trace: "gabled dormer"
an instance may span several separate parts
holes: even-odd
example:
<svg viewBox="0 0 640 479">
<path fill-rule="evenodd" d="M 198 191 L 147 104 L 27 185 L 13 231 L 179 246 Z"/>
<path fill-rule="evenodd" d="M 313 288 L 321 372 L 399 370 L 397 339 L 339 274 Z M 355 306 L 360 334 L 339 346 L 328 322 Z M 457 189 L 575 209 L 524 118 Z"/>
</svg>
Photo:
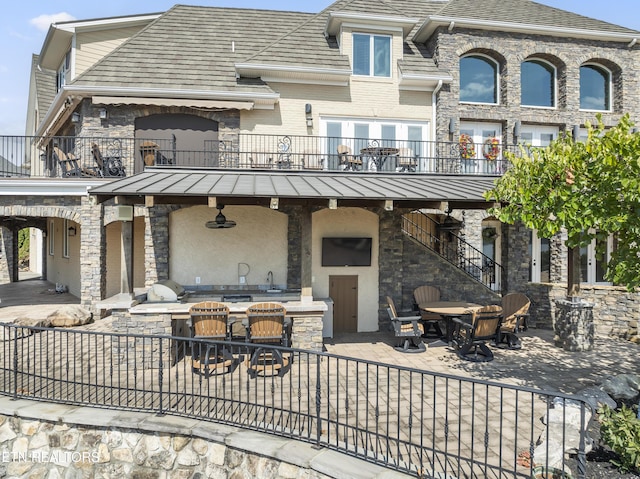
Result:
<svg viewBox="0 0 640 479">
<path fill-rule="evenodd" d="M 399 16 L 374 15 L 357 12 L 329 12 L 325 33 L 325 37 L 335 37 L 342 54 L 347 56 L 352 66 L 352 77 L 379 79 L 395 79 L 398 72 L 397 64 L 403 57 L 404 43 L 408 35 L 419 22 L 419 18 L 414 18 Z"/>
</svg>

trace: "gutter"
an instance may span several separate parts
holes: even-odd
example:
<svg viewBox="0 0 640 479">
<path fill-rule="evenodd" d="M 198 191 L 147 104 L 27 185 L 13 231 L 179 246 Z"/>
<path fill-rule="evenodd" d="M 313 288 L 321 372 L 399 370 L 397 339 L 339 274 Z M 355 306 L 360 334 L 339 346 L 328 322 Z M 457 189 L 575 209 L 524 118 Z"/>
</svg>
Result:
<svg viewBox="0 0 640 479">
<path fill-rule="evenodd" d="M 432 93 L 432 145 L 434 145 L 437 140 L 436 114 L 437 112 L 437 95 L 443 85 L 443 81 L 441 78 Z"/>
</svg>

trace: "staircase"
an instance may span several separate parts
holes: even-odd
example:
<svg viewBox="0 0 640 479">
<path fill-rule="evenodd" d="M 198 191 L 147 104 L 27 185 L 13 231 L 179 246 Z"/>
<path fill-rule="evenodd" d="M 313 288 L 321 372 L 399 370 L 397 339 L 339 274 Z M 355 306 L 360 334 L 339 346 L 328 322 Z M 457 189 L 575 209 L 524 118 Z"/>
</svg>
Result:
<svg viewBox="0 0 640 479">
<path fill-rule="evenodd" d="M 402 229 L 405 234 L 423 246 L 434 252 L 465 273 L 472 279 L 482 284 L 492 291 L 500 292 L 500 279 L 503 275 L 503 267 L 492 259 L 468 243 L 461 237 L 449 231 L 445 233 L 438 234 L 440 224 L 424 213 L 416 211 L 409 215 L 404 215 L 402 219 Z"/>
</svg>

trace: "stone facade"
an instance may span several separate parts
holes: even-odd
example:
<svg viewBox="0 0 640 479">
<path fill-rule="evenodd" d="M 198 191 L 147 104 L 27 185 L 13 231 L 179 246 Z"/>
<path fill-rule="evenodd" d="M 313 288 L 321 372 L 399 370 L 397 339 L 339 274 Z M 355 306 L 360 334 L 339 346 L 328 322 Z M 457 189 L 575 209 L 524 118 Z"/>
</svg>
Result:
<svg viewBox="0 0 640 479">
<path fill-rule="evenodd" d="M 234 441 L 232 436 L 237 429 L 223 426 L 213 426 L 220 431 L 211 438 L 182 433 L 187 427 L 158 427 L 157 431 L 127 427 L 105 427 L 72 424 L 56 420 L 51 421 L 0 415 L 0 476 L 40 478 L 87 477 L 128 477 L 153 479 L 220 478 L 245 478 L 328 479 L 336 476 L 324 474 L 313 469 L 310 464 L 298 463 L 301 455 L 289 454 L 289 458 L 268 455 L 274 445 L 283 442 L 254 433 L 245 433 L 262 437 L 260 451 L 250 449 L 252 440 Z"/>
<path fill-rule="evenodd" d="M 640 92 L 637 68 L 637 51 L 623 43 L 552 37 L 455 28 L 451 31 L 441 26 L 431 40 L 429 46 L 434 53 L 434 59 L 439 68 L 450 73 L 453 78 L 452 83 L 441 89 L 438 96 L 437 123 L 438 138 L 449 138 L 449 126 L 451 118 L 455 119 L 456 132 L 459 128 L 459 121 L 489 121 L 502 124 L 503 132 L 502 144 L 514 144 L 513 127 L 516 121 L 524 123 L 559 126 L 561 131 L 572 127 L 595 121 L 595 113 L 580 110 L 580 94 L 579 67 L 586 62 L 593 60 L 612 71 L 613 87 L 613 112 L 603 112 L 602 118 L 605 125 L 612 125 L 618 122 L 623 113 L 630 113 L 632 118 L 638 117 L 640 105 Z M 498 105 L 465 104 L 459 102 L 459 57 L 469 53 L 483 53 L 499 63 L 500 88 Z M 520 63 L 529 57 L 544 58 L 557 68 L 557 107 L 553 109 L 524 107 L 520 106 Z"/>
</svg>

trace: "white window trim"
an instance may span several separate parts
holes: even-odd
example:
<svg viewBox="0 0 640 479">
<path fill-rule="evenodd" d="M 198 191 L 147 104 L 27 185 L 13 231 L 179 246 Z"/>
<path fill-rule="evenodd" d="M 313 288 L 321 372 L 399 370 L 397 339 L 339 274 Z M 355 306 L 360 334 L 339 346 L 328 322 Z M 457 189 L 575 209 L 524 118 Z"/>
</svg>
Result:
<svg viewBox="0 0 640 479">
<path fill-rule="evenodd" d="M 69 221 L 68 219 L 64 219 L 63 226 L 63 236 L 62 255 L 65 259 L 70 257 L 69 236 Z"/>
<path fill-rule="evenodd" d="M 611 70 L 603 65 L 598 63 L 592 62 L 588 62 L 580 65 L 579 72 L 582 67 L 588 66 L 592 66 L 607 72 L 609 81 L 608 90 L 608 100 L 609 108 L 601 110 L 597 109 L 587 109 L 579 108 L 579 111 L 590 112 L 613 112 L 613 74 Z M 581 90 L 580 93 L 578 100 L 580 100 Z"/>
<path fill-rule="evenodd" d="M 48 230 L 49 239 L 48 243 L 49 249 L 48 253 L 50 256 L 54 256 L 55 248 L 55 223 L 52 219 L 49 223 L 49 232 Z"/>
<path fill-rule="evenodd" d="M 354 48 L 355 42 L 353 41 L 353 37 L 357 35 L 368 36 L 370 40 L 369 44 L 370 56 L 369 74 L 367 75 L 353 73 L 353 67 L 352 70 L 352 75 L 357 78 L 378 79 L 385 79 L 387 80 L 393 77 L 393 36 L 394 35 L 364 32 L 354 32 L 351 33 L 352 37 L 352 50 L 351 54 L 352 58 L 352 63 L 355 63 L 355 53 Z M 384 37 L 389 38 L 389 76 L 377 76 L 373 74 L 374 70 L 375 52 L 373 38 L 376 37 Z"/>
<path fill-rule="evenodd" d="M 553 71 L 553 79 L 554 101 L 554 106 L 548 106 L 528 105 L 521 102 L 521 107 L 526 108 L 540 109 L 547 110 L 558 110 L 558 96 L 559 92 L 558 87 L 558 80 L 557 69 L 555 65 L 548 61 L 544 59 L 537 57 L 528 58 L 520 63 L 531 62 L 537 62 L 544 63 L 550 66 Z M 522 78 L 520 82 L 520 86 L 522 89 Z"/>
<path fill-rule="evenodd" d="M 587 246 L 587 278 L 581 278 L 581 283 L 593 285 L 612 285 L 613 283 L 605 281 L 597 281 L 596 279 L 597 267 L 598 261 L 596 257 L 595 247 L 596 241 L 594 238 Z M 604 259 L 601 261 L 605 264 L 609 263 L 614 246 L 613 235 L 609 235 L 607 238 L 607 248 Z"/>
<path fill-rule="evenodd" d="M 530 267 L 531 273 L 529 281 L 533 283 L 541 283 L 541 265 L 542 261 L 541 246 L 541 240 L 544 238 L 540 238 L 537 233 L 535 229 L 531 231 L 531 250 Z"/>
<path fill-rule="evenodd" d="M 496 92 L 496 103 L 476 102 L 459 100 L 459 104 L 480 105 L 500 105 L 501 99 L 500 92 L 501 94 L 500 82 L 501 78 L 500 71 L 500 63 L 490 56 L 485 54 L 479 53 L 469 53 L 460 57 L 460 61 L 461 60 L 468 57 L 481 57 L 486 59 L 492 63 L 496 66 L 496 76 L 495 80 Z M 460 72 L 460 65 L 458 69 Z M 459 84 L 459 90 L 461 87 Z"/>
</svg>

